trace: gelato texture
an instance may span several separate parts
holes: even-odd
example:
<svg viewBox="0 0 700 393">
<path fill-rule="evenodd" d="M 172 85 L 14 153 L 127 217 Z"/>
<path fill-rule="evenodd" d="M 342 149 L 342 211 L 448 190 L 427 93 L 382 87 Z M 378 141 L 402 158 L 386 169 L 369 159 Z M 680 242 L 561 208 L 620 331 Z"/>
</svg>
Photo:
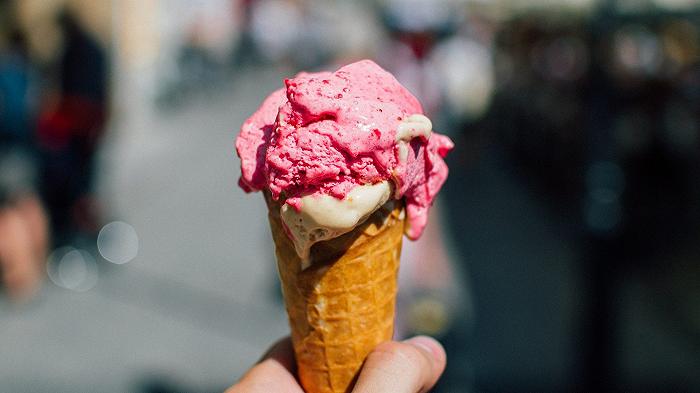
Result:
<svg viewBox="0 0 700 393">
<path fill-rule="evenodd" d="M 327 195 L 311 195 L 303 197 L 301 201 L 302 209 L 298 210 L 285 203 L 281 208 L 281 219 L 294 242 L 296 251 L 300 257 L 305 269 L 309 264 L 310 247 L 316 242 L 331 239 L 346 233 L 361 223 L 372 213 L 390 199 L 391 189 L 387 180 L 371 185 L 358 186 L 351 190 L 345 198 L 340 199 Z"/>
<path fill-rule="evenodd" d="M 243 125 L 235 146 L 241 159 L 242 174 L 239 184 L 246 192 L 268 190 L 274 200 L 282 200 L 286 206 L 283 217 L 295 217 L 298 223 L 310 222 L 319 228 L 298 228 L 285 220 L 288 233 L 297 246 L 297 251 L 307 249 L 315 239 L 300 239 L 301 234 L 312 232 L 323 241 L 330 233 L 334 236 L 347 232 L 387 201 L 385 194 L 405 200 L 407 213 L 406 235 L 413 240 L 420 236 L 427 221 L 427 212 L 448 174 L 443 158 L 454 145 L 448 137 L 432 132 L 430 120 L 425 117 L 420 102 L 390 74 L 371 61 L 365 60 L 341 68 L 335 72 L 303 73 L 285 81 L 286 88 L 273 92 Z M 391 192 L 374 194 L 362 203 L 353 202 L 353 189 L 359 195 L 363 187 L 379 184 L 389 185 Z M 329 214 L 348 205 L 352 210 L 351 219 L 330 220 L 321 213 Z M 341 222 L 351 227 L 333 228 L 329 231 L 318 230 L 324 222 Z M 331 204 L 329 197 L 346 203 Z M 317 200 L 322 208 L 312 206 Z M 288 213 L 292 208 L 297 214 Z"/>
</svg>

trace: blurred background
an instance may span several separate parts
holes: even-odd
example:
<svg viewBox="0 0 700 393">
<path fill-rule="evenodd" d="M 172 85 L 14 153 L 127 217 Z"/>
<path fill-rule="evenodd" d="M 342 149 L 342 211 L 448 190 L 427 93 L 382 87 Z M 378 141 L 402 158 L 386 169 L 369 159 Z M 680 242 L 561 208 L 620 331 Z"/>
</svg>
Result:
<svg viewBox="0 0 700 393">
<path fill-rule="evenodd" d="M 419 333 L 434 334 L 446 345 L 450 364 L 435 392 L 700 391 L 700 49 L 700 0 L 377 0 L 373 1 L 263 0 L 0 0 L 0 317 L 0 392 L 219 392 L 234 382 L 287 327 L 262 198 L 236 188 L 239 168 L 232 144 L 240 126 L 266 95 L 299 70 L 331 70 L 357 59 L 370 58 L 389 70 L 420 99 L 437 130 L 452 137 L 457 146 L 448 158 L 451 172 L 423 239 L 404 245 L 396 337 Z"/>
</svg>

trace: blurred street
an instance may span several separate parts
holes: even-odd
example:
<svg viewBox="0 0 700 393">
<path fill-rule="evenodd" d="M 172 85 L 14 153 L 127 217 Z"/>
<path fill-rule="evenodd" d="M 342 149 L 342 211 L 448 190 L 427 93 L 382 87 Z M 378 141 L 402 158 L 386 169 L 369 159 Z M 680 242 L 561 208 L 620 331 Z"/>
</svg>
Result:
<svg viewBox="0 0 700 393">
<path fill-rule="evenodd" d="M 232 383 L 269 344 L 288 330 L 284 311 L 273 295 L 274 263 L 262 198 L 258 195 L 246 195 L 236 187 L 238 163 L 233 150 L 234 132 L 265 94 L 279 84 L 280 74 L 258 72 L 256 80 L 242 76 L 208 97 L 195 98 L 176 110 L 156 113 L 157 117 L 133 119 L 140 110 L 126 106 L 109 134 L 102 162 L 108 162 L 98 189 L 110 207 L 110 218 L 132 224 L 140 238 L 138 256 L 126 265 L 100 264 L 97 285 L 87 292 L 74 292 L 49 284 L 29 306 L 15 311 L 5 303 L 0 314 L 0 385 L 5 392 L 113 392 L 140 391 L 154 380 L 179 386 L 182 391 L 221 390 Z M 149 128 L 143 135 L 119 128 L 133 126 L 136 121 Z"/>
<path fill-rule="evenodd" d="M 301 0 L 178 0 L 120 1 L 64 0 L 0 0 L 0 393 L 87 392 L 170 393 L 220 392 L 232 384 L 275 340 L 289 332 L 262 195 L 246 195 L 237 184 L 241 169 L 233 143 L 241 126 L 268 94 L 300 71 L 332 70 L 361 59 L 371 59 L 388 71 L 420 101 L 436 132 L 449 136 L 456 145 L 446 158 L 450 173 L 419 242 L 403 241 L 394 340 L 425 333 L 444 344 L 449 362 L 433 392 L 691 392 L 700 391 L 700 169 L 700 0 L 572 0 L 555 3 L 541 0 L 387 0 L 368 2 Z"/>
</svg>

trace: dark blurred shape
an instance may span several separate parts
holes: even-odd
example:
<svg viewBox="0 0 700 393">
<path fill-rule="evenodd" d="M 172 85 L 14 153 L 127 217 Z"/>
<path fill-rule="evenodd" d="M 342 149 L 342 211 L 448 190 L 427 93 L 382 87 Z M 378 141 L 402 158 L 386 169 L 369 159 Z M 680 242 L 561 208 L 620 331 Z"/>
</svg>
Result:
<svg viewBox="0 0 700 393">
<path fill-rule="evenodd" d="M 60 63 L 60 71 L 61 91 L 64 96 L 76 96 L 104 107 L 107 97 L 107 60 L 104 50 L 96 40 L 80 23 L 76 17 L 68 10 L 64 10 L 59 14 L 58 21 L 59 25 L 64 35 L 64 48 Z"/>
<path fill-rule="evenodd" d="M 107 114 L 107 59 L 103 48 L 80 24 L 78 20 L 65 9 L 59 16 L 58 21 L 64 37 L 64 47 L 58 65 L 59 90 L 55 105 L 45 108 L 39 120 L 38 136 L 42 154 L 42 193 L 50 213 L 56 245 L 65 242 L 77 233 L 93 234 L 97 231 L 96 202 L 92 194 L 95 154 L 103 133 Z"/>
<path fill-rule="evenodd" d="M 11 299 L 17 301 L 28 301 L 38 290 L 43 277 L 43 265 L 47 250 L 48 230 L 45 214 L 36 192 L 37 164 L 31 136 L 30 80 L 31 68 L 29 63 L 27 45 L 24 35 L 20 30 L 12 29 L 8 35 L 7 48 L 0 48 L 0 285 Z"/>
<path fill-rule="evenodd" d="M 463 353 L 474 362 L 476 390 L 491 391 L 697 391 L 700 381 L 690 372 L 700 364 L 699 333 L 688 310 L 699 307 L 696 300 L 698 290 L 676 279 L 683 274 L 697 278 L 700 267 L 691 261 L 700 251 L 697 241 L 700 231 L 700 58 L 698 47 L 699 9 L 665 13 L 659 9 L 623 14 L 604 2 L 591 16 L 541 11 L 521 14 L 503 22 L 496 40 L 497 91 L 491 108 L 476 130 L 468 126 L 456 146 L 481 144 L 482 160 L 465 167 L 467 151 L 455 149 L 447 198 L 456 214 L 451 217 L 462 254 L 469 258 L 467 268 L 472 275 L 477 313 L 475 339 Z M 666 367 L 669 352 L 685 360 Z M 638 321 L 649 318 L 664 327 L 649 327 Z M 522 364 L 529 358 L 539 371 Z M 659 288 L 674 293 L 673 298 L 664 295 Z M 490 237 L 492 231 L 500 232 L 500 238 Z M 469 227 L 469 220 L 477 220 L 480 224 Z M 560 285 L 549 281 L 559 276 Z"/>
<path fill-rule="evenodd" d="M 7 143 L 17 143 L 28 144 L 30 139 L 30 113 L 28 92 L 29 88 L 29 76 L 30 70 L 26 38 L 21 31 L 15 29 L 9 33 L 7 49 L 2 51 L 0 59 L 0 138 Z"/>
</svg>

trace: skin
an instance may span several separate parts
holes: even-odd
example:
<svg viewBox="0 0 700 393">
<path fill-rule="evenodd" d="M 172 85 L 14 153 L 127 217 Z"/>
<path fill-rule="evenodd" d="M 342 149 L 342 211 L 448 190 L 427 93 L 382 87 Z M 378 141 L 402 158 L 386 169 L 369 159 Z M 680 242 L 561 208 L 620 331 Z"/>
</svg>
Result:
<svg viewBox="0 0 700 393">
<path fill-rule="evenodd" d="M 0 208 L 0 283 L 6 293 L 13 301 L 20 302 L 29 300 L 39 289 L 43 275 L 43 262 L 45 258 L 48 240 L 48 226 L 45 214 L 38 200 L 32 196 L 26 196 L 17 200 L 13 205 Z"/>
<path fill-rule="evenodd" d="M 434 339 L 422 335 L 400 342 L 386 342 L 379 345 L 367 358 L 352 393 L 378 393 L 382 392 L 403 393 L 419 393 L 428 392 L 435 384 L 445 369 L 446 355 L 442 346 Z M 228 389 L 225 393 L 265 393 L 269 392 L 292 393 L 304 393 L 295 376 L 295 364 L 291 340 L 287 337 L 274 344 L 258 363 L 251 368 L 237 383 Z"/>
</svg>

